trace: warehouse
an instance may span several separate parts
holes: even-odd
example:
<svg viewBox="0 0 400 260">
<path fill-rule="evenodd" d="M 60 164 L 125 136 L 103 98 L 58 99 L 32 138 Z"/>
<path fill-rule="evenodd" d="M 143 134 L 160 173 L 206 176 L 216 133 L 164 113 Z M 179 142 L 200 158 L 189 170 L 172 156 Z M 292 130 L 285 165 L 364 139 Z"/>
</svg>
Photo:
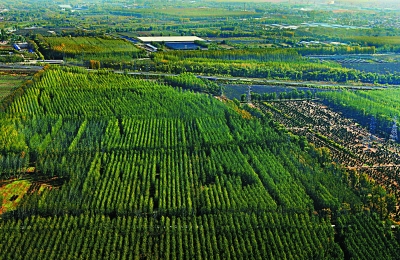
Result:
<svg viewBox="0 0 400 260">
<path fill-rule="evenodd" d="M 144 43 L 159 42 L 180 42 L 178 43 L 186 42 L 190 43 L 189 42 L 193 43 L 196 41 L 205 41 L 205 40 L 196 36 L 158 36 L 154 37 L 137 37 L 140 41 Z"/>
<path fill-rule="evenodd" d="M 159 36 L 155 37 L 137 37 L 139 40 L 147 45 L 151 43 L 164 43 L 168 48 L 176 50 L 193 50 L 198 49 L 201 47 L 195 42 L 200 41 L 205 41 L 205 40 L 196 36 Z"/>
</svg>

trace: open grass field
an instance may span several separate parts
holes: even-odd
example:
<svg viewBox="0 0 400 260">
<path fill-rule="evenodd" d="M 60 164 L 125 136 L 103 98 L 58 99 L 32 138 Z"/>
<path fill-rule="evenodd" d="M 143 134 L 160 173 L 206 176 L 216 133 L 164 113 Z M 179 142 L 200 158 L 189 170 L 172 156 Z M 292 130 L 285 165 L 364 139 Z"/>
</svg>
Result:
<svg viewBox="0 0 400 260">
<path fill-rule="evenodd" d="M 0 209 L 0 215 L 8 211 L 16 209 L 18 204 L 26 193 L 31 185 L 31 183 L 27 180 L 18 180 L 2 185 L 0 182 L 0 199 L 2 199 L 2 201 Z"/>
<path fill-rule="evenodd" d="M 49 49 L 47 55 L 51 58 L 62 58 L 63 55 L 74 58 L 84 56 L 85 59 L 97 59 L 101 60 L 110 59 L 127 60 L 127 61 L 131 60 L 133 56 L 137 56 L 142 51 L 133 45 L 131 42 L 120 39 L 93 37 L 44 37 L 45 45 L 46 43 Z"/>
<path fill-rule="evenodd" d="M 81 54 L 82 52 L 87 53 L 97 53 L 120 52 L 135 52 L 139 50 L 132 44 L 123 40 L 117 39 L 108 39 L 84 37 L 77 37 L 73 38 L 69 37 L 57 37 L 59 38 L 51 37 L 47 37 L 46 40 L 54 51 L 64 52 L 68 54 Z"/>
<path fill-rule="evenodd" d="M 25 74 L 12 74 L 5 72 L 0 72 L 0 100 L 1 100 L 6 96 L 10 94 L 12 90 L 21 85 L 24 81 L 28 79 L 29 76 Z"/>
<path fill-rule="evenodd" d="M 382 46 L 386 44 L 395 45 L 396 45 L 400 44 L 400 36 L 378 36 L 380 37 L 372 36 L 354 36 L 353 39 L 360 42 L 364 42 L 371 46 Z"/>
</svg>

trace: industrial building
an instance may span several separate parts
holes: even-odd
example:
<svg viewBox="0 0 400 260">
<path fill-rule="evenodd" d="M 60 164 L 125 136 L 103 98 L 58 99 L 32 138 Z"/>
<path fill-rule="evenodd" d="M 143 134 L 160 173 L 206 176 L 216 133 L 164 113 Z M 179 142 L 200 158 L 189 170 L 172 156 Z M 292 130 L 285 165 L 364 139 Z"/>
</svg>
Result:
<svg viewBox="0 0 400 260">
<path fill-rule="evenodd" d="M 158 36 L 154 37 L 137 37 L 140 41 L 144 43 L 159 42 L 181 42 L 179 43 L 186 42 L 190 43 L 189 42 L 193 43 L 196 41 L 205 41 L 205 40 L 196 36 Z"/>
<path fill-rule="evenodd" d="M 165 43 L 165 47 L 166 46 L 171 49 L 178 50 L 194 50 L 199 48 L 199 46 L 194 42 L 199 41 L 205 41 L 205 40 L 196 36 L 158 36 L 156 37 L 137 37 L 141 42 L 145 44 L 146 48 L 150 51 L 157 51 L 157 48 L 151 45 L 150 43 Z"/>
</svg>

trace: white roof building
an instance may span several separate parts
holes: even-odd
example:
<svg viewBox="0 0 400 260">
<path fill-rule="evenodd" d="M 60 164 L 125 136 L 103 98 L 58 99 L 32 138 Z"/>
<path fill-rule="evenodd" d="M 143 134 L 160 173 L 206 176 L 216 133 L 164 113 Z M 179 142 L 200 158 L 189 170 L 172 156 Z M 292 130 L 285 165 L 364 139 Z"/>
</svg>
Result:
<svg viewBox="0 0 400 260">
<path fill-rule="evenodd" d="M 137 37 L 139 40 L 146 43 L 151 42 L 188 42 L 201 41 L 205 41 L 205 40 L 196 36 L 158 36 L 154 37 Z"/>
</svg>

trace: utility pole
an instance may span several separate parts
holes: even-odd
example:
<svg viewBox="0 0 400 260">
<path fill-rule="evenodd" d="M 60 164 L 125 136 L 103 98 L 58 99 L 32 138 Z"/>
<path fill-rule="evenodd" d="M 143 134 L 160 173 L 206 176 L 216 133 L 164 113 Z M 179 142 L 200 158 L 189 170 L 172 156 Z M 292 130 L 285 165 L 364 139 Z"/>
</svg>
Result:
<svg viewBox="0 0 400 260">
<path fill-rule="evenodd" d="M 398 140 L 397 129 L 397 118 L 396 115 L 393 119 L 393 124 L 390 136 L 390 141 L 396 142 Z"/>
<path fill-rule="evenodd" d="M 375 130 L 376 126 L 376 120 L 374 116 L 371 117 L 369 135 L 367 138 L 367 147 L 370 148 L 371 148 L 371 144 L 374 139 Z"/>
<path fill-rule="evenodd" d="M 249 84 L 248 88 L 247 99 L 247 103 L 250 104 L 251 102 L 251 87 Z"/>
<path fill-rule="evenodd" d="M 375 134 L 376 124 L 376 120 L 374 116 L 371 117 L 370 126 L 370 131 L 371 135 L 374 135 Z"/>
</svg>

